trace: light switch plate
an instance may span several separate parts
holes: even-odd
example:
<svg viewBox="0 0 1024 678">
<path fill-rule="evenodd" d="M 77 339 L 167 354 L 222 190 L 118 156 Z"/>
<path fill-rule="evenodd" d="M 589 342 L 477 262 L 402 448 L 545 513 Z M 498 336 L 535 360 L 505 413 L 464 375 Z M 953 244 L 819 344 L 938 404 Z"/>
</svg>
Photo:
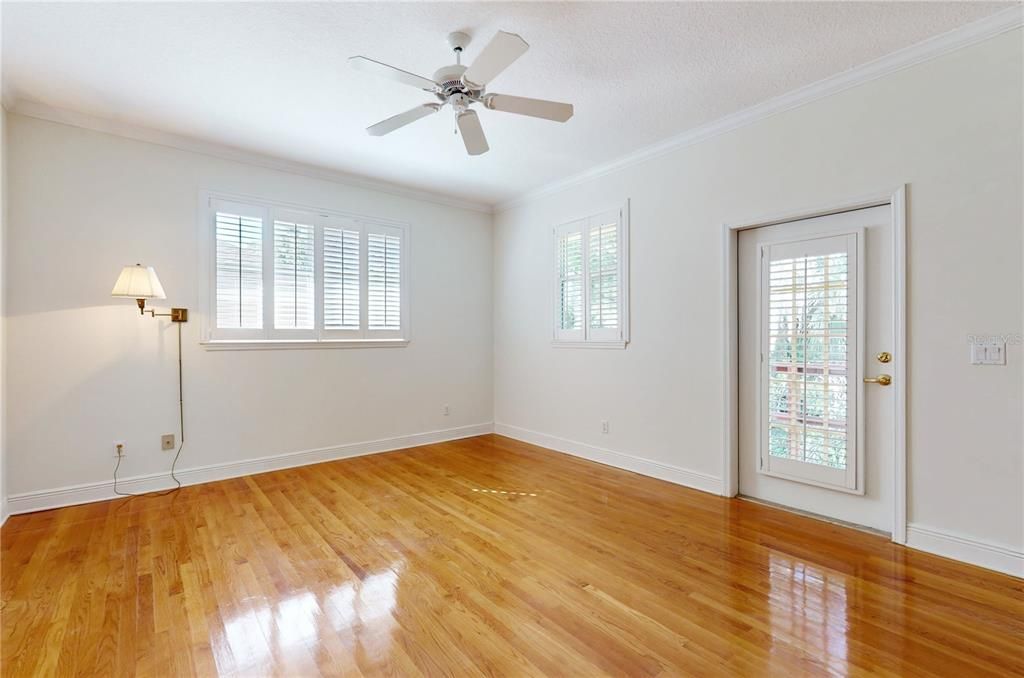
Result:
<svg viewBox="0 0 1024 678">
<path fill-rule="evenodd" d="M 998 338 L 988 338 L 984 339 L 976 338 L 970 342 L 970 361 L 972 365 L 1006 365 L 1006 342 Z"/>
<path fill-rule="evenodd" d="M 987 361 L 986 364 L 993 365 L 1006 365 L 1006 342 L 999 340 L 991 341 L 986 348 Z"/>
</svg>

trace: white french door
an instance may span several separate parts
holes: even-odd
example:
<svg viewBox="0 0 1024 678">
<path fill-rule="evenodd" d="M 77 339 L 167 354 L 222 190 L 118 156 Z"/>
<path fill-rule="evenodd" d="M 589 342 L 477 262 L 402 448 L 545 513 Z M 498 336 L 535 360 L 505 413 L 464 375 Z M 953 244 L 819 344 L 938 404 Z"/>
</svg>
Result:
<svg viewBox="0 0 1024 678">
<path fill-rule="evenodd" d="M 881 206 L 743 231 L 738 235 L 739 379 L 739 489 L 741 494 L 885 531 L 891 529 L 892 394 L 879 382 L 864 383 L 864 378 L 875 379 L 887 366 L 877 360 L 892 349 L 891 210 Z"/>
</svg>

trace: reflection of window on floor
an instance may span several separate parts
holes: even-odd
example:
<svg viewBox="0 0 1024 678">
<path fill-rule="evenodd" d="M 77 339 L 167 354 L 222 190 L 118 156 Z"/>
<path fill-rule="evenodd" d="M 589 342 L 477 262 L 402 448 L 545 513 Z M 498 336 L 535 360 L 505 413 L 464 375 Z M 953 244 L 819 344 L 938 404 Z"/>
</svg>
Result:
<svg viewBox="0 0 1024 678">
<path fill-rule="evenodd" d="M 849 671 L 847 639 L 850 626 L 849 611 L 850 606 L 846 575 L 772 553 L 769 557 L 771 637 L 778 639 L 798 639 L 805 652 L 824 664 L 825 673 L 845 674 Z M 794 647 L 786 643 L 787 650 Z"/>
<path fill-rule="evenodd" d="M 842 469 L 847 466 L 847 300 L 848 284 L 846 251 L 827 255 L 772 260 L 769 271 L 768 329 L 769 333 L 768 378 L 769 455 Z"/>
<path fill-rule="evenodd" d="M 228 646 L 214 656 L 219 672 L 246 675 L 266 674 L 265 667 L 275 661 L 275 656 L 306 652 L 322 645 L 324 634 L 333 634 L 349 656 L 358 651 L 372 657 L 387 655 L 395 622 L 393 614 L 404 562 L 398 561 L 379 571 L 367 574 L 362 580 L 355 576 L 324 591 L 304 591 L 272 605 L 265 604 L 262 598 L 254 598 L 236 614 L 224 620 L 224 635 Z"/>
</svg>

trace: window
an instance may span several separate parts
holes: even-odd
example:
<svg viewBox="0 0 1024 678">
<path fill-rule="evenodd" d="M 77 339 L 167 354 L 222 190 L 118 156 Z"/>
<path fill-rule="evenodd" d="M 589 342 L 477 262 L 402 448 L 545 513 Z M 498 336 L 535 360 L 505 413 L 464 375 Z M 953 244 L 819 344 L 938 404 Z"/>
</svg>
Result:
<svg viewBox="0 0 1024 678">
<path fill-rule="evenodd" d="M 762 248 L 761 296 L 762 348 L 762 397 L 761 472 L 853 490 L 857 489 L 856 398 L 853 375 L 857 374 L 857 233 L 767 245 Z"/>
<path fill-rule="evenodd" d="M 342 330 L 357 331 L 360 327 L 360 244 L 361 234 L 358 229 L 326 226 L 324 230 L 323 267 L 324 293 L 324 330 Z"/>
<path fill-rule="evenodd" d="M 401 307 L 400 298 L 401 286 L 400 281 L 401 239 L 399 234 L 375 232 L 367 234 L 367 246 L 368 326 L 371 330 L 386 331 L 398 331 L 401 326 L 400 311 Z"/>
<path fill-rule="evenodd" d="M 554 344 L 560 346 L 624 347 L 628 341 L 628 203 L 623 207 L 564 224 L 554 229 L 555 268 L 554 313 Z"/>
<path fill-rule="evenodd" d="M 262 213 L 252 212 L 230 205 L 225 205 L 223 210 L 216 213 L 215 229 L 216 261 L 217 327 L 244 330 L 261 328 L 263 321 L 263 283 L 262 242 L 263 222 Z"/>
<path fill-rule="evenodd" d="M 296 329 L 313 330 L 315 326 L 314 257 L 314 224 L 275 220 L 273 231 L 273 276 L 274 328 L 289 330 Z"/>
<path fill-rule="evenodd" d="M 408 262 L 408 226 L 313 208 L 298 208 L 262 202 L 238 201 L 205 194 L 202 200 L 206 208 L 201 225 L 205 271 L 209 271 L 202 335 L 205 343 L 211 346 L 257 348 L 315 345 L 331 346 L 404 345 L 408 339 L 407 278 Z"/>
</svg>

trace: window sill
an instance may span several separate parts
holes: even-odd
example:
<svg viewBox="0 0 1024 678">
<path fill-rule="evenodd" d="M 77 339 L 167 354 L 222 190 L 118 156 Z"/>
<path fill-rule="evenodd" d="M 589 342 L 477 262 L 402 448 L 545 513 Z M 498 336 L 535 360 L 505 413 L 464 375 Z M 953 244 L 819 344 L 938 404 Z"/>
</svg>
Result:
<svg viewBox="0 0 1024 678">
<path fill-rule="evenodd" d="M 621 340 L 613 341 L 553 341 L 552 346 L 556 348 L 577 348 L 600 349 L 625 349 L 628 342 Z"/>
<path fill-rule="evenodd" d="M 301 340 L 215 340 L 200 342 L 201 347 L 209 351 L 270 350 L 315 349 L 350 349 L 373 348 L 398 348 L 408 346 L 409 339 L 371 339 L 369 340 L 327 340 L 323 341 Z"/>
</svg>

